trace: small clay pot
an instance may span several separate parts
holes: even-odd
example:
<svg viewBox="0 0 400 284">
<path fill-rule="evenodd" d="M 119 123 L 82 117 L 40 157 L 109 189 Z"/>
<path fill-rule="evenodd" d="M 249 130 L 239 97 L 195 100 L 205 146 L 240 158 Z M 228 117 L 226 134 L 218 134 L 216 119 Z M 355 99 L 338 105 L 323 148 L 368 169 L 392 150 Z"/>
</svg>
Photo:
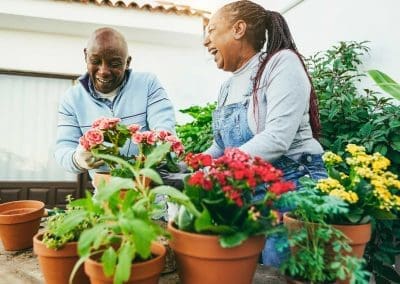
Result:
<svg viewBox="0 0 400 284">
<path fill-rule="evenodd" d="M 34 200 L 22 200 L 20 201 L 16 201 L 0 204 L 0 235 L 5 251 L 11 251 L 20 250 L 32 247 L 33 243 L 33 236 L 38 232 L 41 219 L 44 213 L 44 208 L 45 204 L 43 202 Z"/>
<path fill-rule="evenodd" d="M 44 277 L 46 284 L 68 284 L 69 282 L 70 275 L 75 265 L 79 259 L 79 256 L 77 250 L 77 242 L 70 242 L 58 249 L 47 248 L 42 240 L 43 236 L 43 233 L 39 233 L 34 236 L 34 241 L 33 246 L 34 252 L 38 257 L 39 265 Z M 75 274 L 72 283 L 75 284 L 88 284 L 90 283 L 89 279 L 84 272 L 82 265 Z"/>
</svg>

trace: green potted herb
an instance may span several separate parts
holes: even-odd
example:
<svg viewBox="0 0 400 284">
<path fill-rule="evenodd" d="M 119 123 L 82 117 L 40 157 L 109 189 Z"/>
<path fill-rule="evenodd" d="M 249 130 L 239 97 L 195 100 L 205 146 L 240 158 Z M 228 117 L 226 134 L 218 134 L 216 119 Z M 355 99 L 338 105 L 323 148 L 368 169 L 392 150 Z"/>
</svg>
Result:
<svg viewBox="0 0 400 284">
<path fill-rule="evenodd" d="M 321 195 L 315 188 L 307 186 L 308 179 L 302 179 L 303 189 L 294 192 L 290 192 L 282 197 L 279 201 L 282 205 L 294 208 L 294 210 L 284 215 L 284 224 L 288 231 L 288 236 L 291 253 L 288 259 L 281 267 L 282 272 L 287 276 L 289 283 L 331 283 L 343 281 L 345 283 L 368 283 L 369 273 L 363 270 L 364 260 L 350 254 L 351 250 L 349 243 L 349 239 L 339 230 L 332 225 L 325 222 L 328 216 L 339 214 L 347 214 L 349 209 L 347 204 L 337 197 L 328 195 Z"/>
<path fill-rule="evenodd" d="M 69 280 L 72 271 L 79 258 L 77 248 L 77 242 L 82 232 L 92 226 L 96 222 L 96 218 L 91 218 L 81 208 L 68 205 L 66 210 L 56 210 L 54 215 L 48 217 L 44 231 L 39 233 L 34 236 L 33 247 L 35 253 L 38 257 L 39 265 L 47 284 L 67 284 Z M 81 268 L 75 275 L 72 282 L 77 284 L 84 283 L 89 283 L 89 280 Z"/>
<path fill-rule="evenodd" d="M 150 189 L 144 178 L 150 178 L 155 184 L 162 184 L 161 176 L 151 167 L 166 150 L 166 146 L 159 145 L 147 157 L 145 167 L 139 170 L 122 158 L 101 153 L 101 158 L 118 163 L 120 167 L 130 171 L 135 179 L 112 177 L 108 182 L 100 181 L 98 193 L 93 196 L 89 193 L 82 199 L 72 201 L 70 205 L 81 207 L 89 216 L 96 217 L 97 223 L 91 228 L 82 233 L 78 242 L 78 250 L 80 259 L 75 268 L 79 267 L 84 261 L 84 268 L 91 281 L 104 281 L 100 283 L 143 283 L 139 281 L 149 281 L 147 283 L 157 283 L 160 274 L 164 266 L 166 250 L 164 246 L 156 241 L 161 236 L 167 235 L 165 231 L 152 217 L 159 214 L 164 208 L 154 201 L 157 194 L 166 194 L 183 203 L 189 199 L 176 189 L 169 186 L 160 185 Z M 120 193 L 122 189 L 127 189 L 123 198 Z"/>
</svg>

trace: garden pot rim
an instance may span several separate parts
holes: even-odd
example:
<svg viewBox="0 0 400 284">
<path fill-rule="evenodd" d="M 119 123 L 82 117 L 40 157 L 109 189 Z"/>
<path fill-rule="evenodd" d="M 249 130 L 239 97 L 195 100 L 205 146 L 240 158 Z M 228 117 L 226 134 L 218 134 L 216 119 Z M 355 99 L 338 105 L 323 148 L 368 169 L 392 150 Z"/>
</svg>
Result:
<svg viewBox="0 0 400 284">
<path fill-rule="evenodd" d="M 371 222 L 367 222 L 369 223 L 365 223 L 359 224 L 361 223 L 347 224 L 336 224 L 326 223 L 327 225 L 331 225 L 337 227 L 344 227 L 359 226 L 363 226 L 367 227 L 371 226 Z M 283 219 L 290 220 L 294 220 L 298 222 L 308 223 L 313 224 L 319 224 L 321 223 L 313 222 L 309 222 L 298 219 L 289 213 L 292 213 L 290 212 L 285 212 L 283 215 Z"/>
<path fill-rule="evenodd" d="M 45 209 L 45 205 L 42 201 L 34 200 L 21 200 L 17 201 L 13 201 L 0 204 L 0 225 L 6 225 L 23 223 L 27 222 L 43 217 Z M 23 209 L 26 208 L 32 209 L 27 212 L 18 213 L 14 214 L 4 214 L 1 212 L 7 212 L 13 210 Z"/>
<path fill-rule="evenodd" d="M 178 232 L 183 235 L 190 236 L 195 236 L 199 238 L 208 239 L 218 239 L 220 235 L 204 234 L 194 232 L 190 232 L 182 230 L 176 227 L 176 225 L 174 221 L 170 220 L 169 222 L 168 220 L 168 229 L 171 229 L 171 231 L 176 232 Z M 265 236 L 263 235 L 253 235 L 255 236 L 250 236 L 249 238 L 253 237 L 257 238 L 257 237 L 261 238 L 265 238 Z"/>
<path fill-rule="evenodd" d="M 33 236 L 33 249 L 35 254 L 38 255 L 49 257 L 65 257 L 72 256 L 70 257 L 76 256 L 78 255 L 77 248 L 77 243 L 78 245 L 78 241 L 68 242 L 61 247 L 57 249 L 52 248 L 48 248 L 44 243 L 42 239 L 45 232 L 43 231 L 44 232 L 39 232 Z"/>
</svg>

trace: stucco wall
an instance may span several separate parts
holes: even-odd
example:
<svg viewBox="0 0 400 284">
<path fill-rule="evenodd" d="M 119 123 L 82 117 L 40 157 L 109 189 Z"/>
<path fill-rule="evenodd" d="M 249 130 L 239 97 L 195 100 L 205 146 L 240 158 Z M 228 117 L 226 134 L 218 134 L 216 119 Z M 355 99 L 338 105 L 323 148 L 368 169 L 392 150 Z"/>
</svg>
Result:
<svg viewBox="0 0 400 284">
<path fill-rule="evenodd" d="M 367 40 L 371 42 L 368 45 L 371 49 L 369 56 L 364 57 L 363 70 L 376 69 L 381 70 L 400 82 L 400 46 L 399 28 L 400 22 L 399 18 L 400 4 L 400 0 L 337 0 L 333 1 L 329 0 L 305 0 L 291 10 L 284 14 L 289 24 L 297 45 L 301 52 L 305 55 L 309 55 L 321 50 L 325 50 L 339 41 L 348 41 L 350 40 L 361 41 Z M 365 78 L 362 85 L 369 87 L 373 87 L 373 83 L 370 78 Z"/>
</svg>

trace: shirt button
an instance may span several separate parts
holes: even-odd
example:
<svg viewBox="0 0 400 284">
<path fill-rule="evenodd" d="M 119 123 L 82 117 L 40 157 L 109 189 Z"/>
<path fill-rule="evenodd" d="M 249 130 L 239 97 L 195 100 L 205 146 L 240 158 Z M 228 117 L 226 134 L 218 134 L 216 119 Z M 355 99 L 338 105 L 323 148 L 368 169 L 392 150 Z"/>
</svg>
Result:
<svg viewBox="0 0 400 284">
<path fill-rule="evenodd" d="M 300 165 L 298 168 L 299 171 L 302 171 L 306 168 L 304 166 Z"/>
<path fill-rule="evenodd" d="M 306 159 L 308 163 L 309 162 L 312 162 L 312 158 L 309 154 Z"/>
</svg>

